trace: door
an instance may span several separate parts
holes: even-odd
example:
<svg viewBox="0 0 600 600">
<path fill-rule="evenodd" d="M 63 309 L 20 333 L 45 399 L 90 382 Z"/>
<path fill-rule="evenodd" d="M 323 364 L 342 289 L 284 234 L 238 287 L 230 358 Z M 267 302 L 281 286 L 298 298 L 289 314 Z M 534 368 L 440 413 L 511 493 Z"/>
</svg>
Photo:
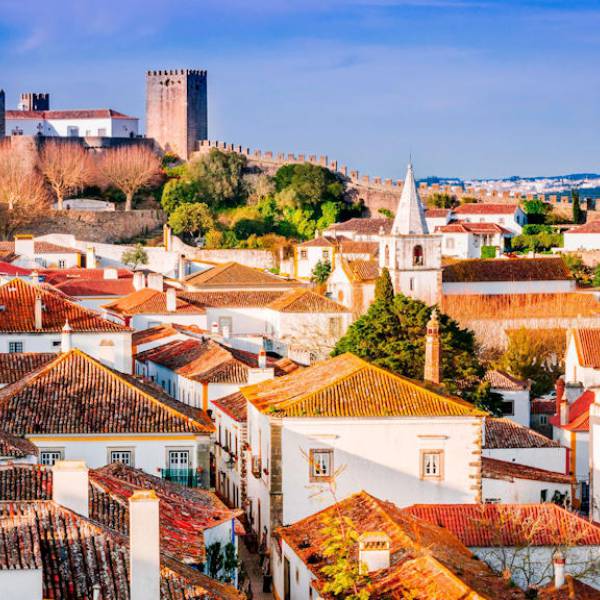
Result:
<svg viewBox="0 0 600 600">
<path fill-rule="evenodd" d="M 291 600 L 290 585 L 290 563 L 288 558 L 284 556 L 284 600 Z"/>
<path fill-rule="evenodd" d="M 189 469 L 189 450 L 170 450 L 169 453 L 169 463 L 168 468 L 174 470 L 178 470 Z"/>
</svg>

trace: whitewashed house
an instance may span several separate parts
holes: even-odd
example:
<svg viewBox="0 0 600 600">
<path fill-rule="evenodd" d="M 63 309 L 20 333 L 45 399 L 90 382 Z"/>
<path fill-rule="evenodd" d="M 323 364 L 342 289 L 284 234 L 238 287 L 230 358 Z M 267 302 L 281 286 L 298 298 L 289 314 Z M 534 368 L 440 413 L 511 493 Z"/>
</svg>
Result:
<svg viewBox="0 0 600 600">
<path fill-rule="evenodd" d="M 570 387 L 577 393 L 588 387 L 600 386 L 600 329 L 588 328 L 575 328 L 567 331 L 567 344 L 565 358 L 565 381 L 568 392 Z"/>
<path fill-rule="evenodd" d="M 72 348 L 78 348 L 105 364 L 124 373 L 132 373 L 131 338 L 132 333 L 129 328 L 104 319 L 98 314 L 64 298 L 37 285 L 27 283 L 21 279 L 15 279 L 0 286 L 0 352 L 18 353 L 25 352 L 44 353 L 66 351 Z"/>
<path fill-rule="evenodd" d="M 490 370 L 485 375 L 484 380 L 490 384 L 490 392 L 502 395 L 502 408 L 503 416 L 512 420 L 526 427 L 530 427 L 530 391 L 531 385 L 529 381 L 522 381 L 514 377 L 503 371 L 497 370 Z"/>
<path fill-rule="evenodd" d="M 318 235 L 315 238 L 295 245 L 293 250 L 294 254 L 293 258 L 294 264 L 293 274 L 295 278 L 305 280 L 310 280 L 312 276 L 314 269 L 319 262 L 324 263 L 328 263 L 330 266 L 334 264 L 338 247 L 334 239 Z"/>
<path fill-rule="evenodd" d="M 206 413 L 175 400 L 154 387 L 149 387 L 129 376 L 108 368 L 79 350 L 72 350 L 61 355 L 29 376 L 0 390 L 0 430 L 25 438 L 39 449 L 41 464 L 51 465 L 58 460 L 83 460 L 92 467 L 99 467 L 112 462 L 121 462 L 148 472 L 190 482 L 199 477 L 207 484 L 211 438 L 214 427 Z"/>
<path fill-rule="evenodd" d="M 374 260 L 349 260 L 343 257 L 336 261 L 334 268 L 327 281 L 327 292 L 330 298 L 350 309 L 355 318 L 366 312 L 373 301 L 375 296 L 375 285 L 380 273 L 378 261 Z"/>
<path fill-rule="evenodd" d="M 425 216 L 428 228 L 428 230 L 433 232 L 439 227 L 443 227 L 451 221 L 452 217 L 452 209 L 446 208 L 427 208 L 425 212 Z"/>
<path fill-rule="evenodd" d="M 527 223 L 527 216 L 518 204 L 487 203 L 465 203 L 451 210 L 453 218 L 459 221 L 469 223 L 491 223 L 496 224 L 510 231 L 515 235 L 521 234 L 523 226 Z"/>
<path fill-rule="evenodd" d="M 563 239 L 563 248 L 565 252 L 573 252 L 589 250 L 596 250 L 600 249 L 600 221 L 591 221 L 582 225 L 573 227 L 564 232 Z"/>
<path fill-rule="evenodd" d="M 554 577 L 553 557 L 558 550 L 562 553 L 564 574 L 577 578 L 594 588 L 585 595 L 541 595 L 541 598 L 596 598 L 600 585 L 600 576 L 596 565 L 600 557 L 600 528 L 582 517 L 548 501 L 541 504 L 518 505 L 504 504 L 486 504 L 440 505 L 436 504 L 412 506 L 402 511 L 429 522 L 454 535 L 478 557 L 498 573 L 507 572 L 514 583 L 524 589 L 531 587 L 537 588 L 549 583 Z"/>
<path fill-rule="evenodd" d="M 493 251 L 494 255 L 502 255 L 506 246 L 506 240 L 514 236 L 511 231 L 495 223 L 467 223 L 457 222 L 437 227 L 434 231 L 442 236 L 442 255 L 444 256 L 462 259 L 481 258 L 484 251 Z"/>
<path fill-rule="evenodd" d="M 577 283 L 561 257 L 545 257 L 538 258 L 469 259 L 446 264 L 443 269 L 442 283 L 444 295 L 495 295 L 518 294 L 547 294 L 575 292 Z"/>
<path fill-rule="evenodd" d="M 248 401 L 248 512 L 254 531 L 271 534 L 277 526 L 303 518 L 330 505 L 333 501 L 327 492 L 330 481 L 340 466 L 345 468 L 335 482 L 339 496 L 343 497 L 364 488 L 403 505 L 420 498 L 424 502 L 478 502 L 482 490 L 479 482 L 482 421 L 485 414 L 465 401 L 433 392 L 417 382 L 400 377 L 374 366 L 351 354 L 343 354 L 286 376 L 240 389 Z"/>
<path fill-rule="evenodd" d="M 69 269 L 81 266 L 82 262 L 82 252 L 75 248 L 64 246 L 35 238 L 28 234 L 18 234 L 13 241 L 0 241 L 0 254 L 8 258 L 15 266 L 32 269 L 50 268 L 57 269 Z"/>
<path fill-rule="evenodd" d="M 0 466 L 7 464 L 13 465 L 16 464 L 36 464 L 39 460 L 39 453 L 38 449 L 33 443 L 26 439 L 16 436 L 4 431 L 0 431 Z"/>
</svg>

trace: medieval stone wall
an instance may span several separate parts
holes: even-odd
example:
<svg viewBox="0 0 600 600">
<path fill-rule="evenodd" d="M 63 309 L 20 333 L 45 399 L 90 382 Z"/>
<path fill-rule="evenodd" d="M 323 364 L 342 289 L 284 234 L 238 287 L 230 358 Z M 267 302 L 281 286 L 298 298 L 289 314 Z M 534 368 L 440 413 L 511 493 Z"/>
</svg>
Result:
<svg viewBox="0 0 600 600">
<path fill-rule="evenodd" d="M 146 75 L 146 129 L 148 138 L 153 138 L 162 151 L 173 152 L 182 158 L 187 159 L 195 147 L 196 141 L 205 139 L 208 133 L 207 104 L 207 72 L 202 70 L 175 69 L 171 70 L 148 71 Z"/>
</svg>

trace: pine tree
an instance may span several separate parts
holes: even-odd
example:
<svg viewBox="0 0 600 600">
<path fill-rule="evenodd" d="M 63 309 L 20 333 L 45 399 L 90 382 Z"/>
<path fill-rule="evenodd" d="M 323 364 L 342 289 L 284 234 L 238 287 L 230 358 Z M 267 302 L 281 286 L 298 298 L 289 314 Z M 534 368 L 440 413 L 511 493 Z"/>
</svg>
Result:
<svg viewBox="0 0 600 600">
<path fill-rule="evenodd" d="M 387 267 L 384 267 L 379 277 L 376 282 L 375 289 L 375 300 L 382 300 L 388 302 L 392 302 L 394 298 L 394 291 L 392 281 Z"/>
<path fill-rule="evenodd" d="M 578 190 L 574 189 L 571 191 L 572 201 L 572 212 L 573 222 L 576 224 L 580 224 L 582 220 L 582 213 L 580 203 L 579 193 Z"/>
</svg>

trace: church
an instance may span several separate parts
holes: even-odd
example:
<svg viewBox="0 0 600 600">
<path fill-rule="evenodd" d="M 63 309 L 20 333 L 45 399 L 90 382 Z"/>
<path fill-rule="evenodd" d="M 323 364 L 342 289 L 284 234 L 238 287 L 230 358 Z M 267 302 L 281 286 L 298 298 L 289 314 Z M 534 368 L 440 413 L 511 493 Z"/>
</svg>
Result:
<svg viewBox="0 0 600 600">
<path fill-rule="evenodd" d="M 425 217 L 425 210 L 419 196 L 415 181 L 412 163 L 409 163 L 400 199 L 390 232 L 386 233 L 381 227 L 379 238 L 379 266 L 388 268 L 396 292 L 419 299 L 430 305 L 437 303 L 441 299 L 442 283 L 441 242 L 443 236 L 430 234 Z"/>
</svg>

